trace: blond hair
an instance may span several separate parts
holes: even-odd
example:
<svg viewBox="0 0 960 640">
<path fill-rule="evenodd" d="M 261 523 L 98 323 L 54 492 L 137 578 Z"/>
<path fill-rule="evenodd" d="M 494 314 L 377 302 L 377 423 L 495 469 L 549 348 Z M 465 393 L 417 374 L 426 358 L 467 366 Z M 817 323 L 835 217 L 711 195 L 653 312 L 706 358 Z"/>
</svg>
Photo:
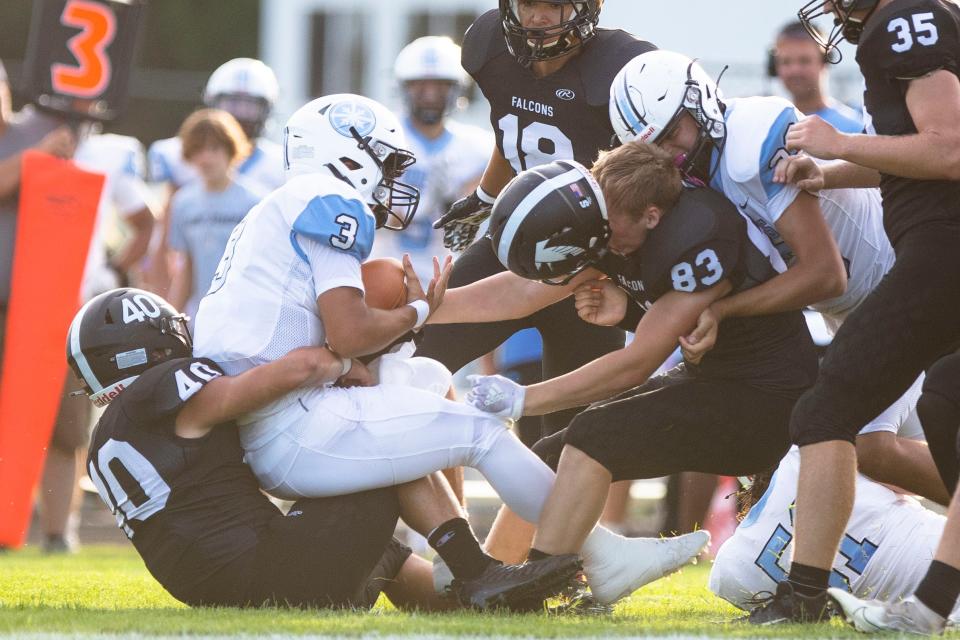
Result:
<svg viewBox="0 0 960 640">
<path fill-rule="evenodd" d="M 181 126 L 178 134 L 182 142 L 182 153 L 185 160 L 189 161 L 194 155 L 207 146 L 219 146 L 227 151 L 231 164 L 235 164 L 250 154 L 251 145 L 239 122 L 229 113 L 223 110 L 207 108 L 198 110 L 189 115 Z"/>
<path fill-rule="evenodd" d="M 638 142 L 629 142 L 611 151 L 603 151 L 591 170 L 602 190 L 608 207 L 626 213 L 639 216 L 652 204 L 664 212 L 674 207 L 681 194 L 682 187 L 681 174 L 670 154 L 654 145 Z"/>
</svg>

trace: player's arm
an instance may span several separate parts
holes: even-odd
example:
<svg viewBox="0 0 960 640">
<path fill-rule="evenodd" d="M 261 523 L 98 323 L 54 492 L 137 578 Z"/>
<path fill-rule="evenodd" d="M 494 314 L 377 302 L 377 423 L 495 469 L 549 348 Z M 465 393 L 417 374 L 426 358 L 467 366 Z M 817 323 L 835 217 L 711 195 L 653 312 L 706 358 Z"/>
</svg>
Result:
<svg viewBox="0 0 960 640">
<path fill-rule="evenodd" d="M 527 387 L 523 415 L 542 415 L 556 411 L 580 406 L 612 397 L 619 393 L 644 383 L 676 348 L 679 338 L 694 327 L 700 314 L 710 305 L 729 292 L 732 287 L 727 279 L 708 289 L 690 293 L 671 291 L 659 298 L 642 318 L 637 327 L 635 340 L 624 348 L 601 357 L 568 374 Z"/>
<path fill-rule="evenodd" d="M 902 136 L 842 134 L 818 118 L 808 118 L 792 128 L 787 137 L 788 148 L 802 149 L 811 155 L 826 159 L 842 159 L 886 174 L 922 180 L 960 180 L 960 79 L 951 71 L 940 69 L 910 81 L 906 91 L 906 104 L 918 133 Z"/>
<path fill-rule="evenodd" d="M 495 197 L 499 194 L 506 185 L 515 175 L 514 169 L 502 154 L 497 146 L 494 146 L 486 168 L 480 180 L 480 187 L 488 194 Z"/>
<path fill-rule="evenodd" d="M 177 309 L 184 309 L 192 294 L 193 274 L 193 264 L 189 253 L 183 252 L 176 252 L 178 258 L 177 263 L 177 267 L 172 277 L 169 290 L 168 298 L 171 304 Z"/>
<path fill-rule="evenodd" d="M 803 190 L 816 193 L 823 189 L 864 188 L 874 188 L 879 186 L 880 174 L 877 170 L 844 161 L 838 161 L 820 164 L 806 154 L 796 154 L 783 159 L 775 167 L 774 182 L 782 184 L 792 184 Z"/>
<path fill-rule="evenodd" d="M 113 265 L 118 271 L 126 273 L 144 257 L 148 251 L 155 221 L 153 214 L 149 207 L 145 206 L 123 218 L 123 222 L 127 225 L 132 236 L 113 261 Z"/>
<path fill-rule="evenodd" d="M 719 320 L 728 317 L 763 315 L 798 309 L 842 294 L 846 287 L 846 271 L 834 238 L 823 217 L 817 197 L 801 191 L 774 225 L 795 254 L 795 260 L 786 271 L 762 284 L 716 302 L 711 308 Z"/>
<path fill-rule="evenodd" d="M 492 322 L 526 317 L 571 295 L 582 282 L 599 278 L 599 272 L 591 268 L 583 271 L 567 284 L 562 286 L 550 285 L 538 281 L 526 279 L 508 271 L 493 275 L 465 286 L 448 290 L 445 294 L 443 303 L 429 319 L 428 324 L 443 324 L 477 322 Z"/>
<path fill-rule="evenodd" d="M 69 126 L 63 125 L 48 133 L 34 148 L 39 151 L 64 159 L 68 159 L 72 157 L 77 145 L 77 136 Z M 0 161 L 0 198 L 7 198 L 13 195 L 19 187 L 21 179 L 21 167 L 22 153 L 17 153 L 1 160 Z"/>
<path fill-rule="evenodd" d="M 175 424 L 178 435 L 186 437 L 201 437 L 213 427 L 259 409 L 299 388 L 319 385 L 337 380 L 343 372 L 343 359 L 324 347 L 306 347 L 294 350 L 276 361 L 254 367 L 236 376 L 222 376 L 213 379 L 188 400 L 177 416 Z"/>
</svg>

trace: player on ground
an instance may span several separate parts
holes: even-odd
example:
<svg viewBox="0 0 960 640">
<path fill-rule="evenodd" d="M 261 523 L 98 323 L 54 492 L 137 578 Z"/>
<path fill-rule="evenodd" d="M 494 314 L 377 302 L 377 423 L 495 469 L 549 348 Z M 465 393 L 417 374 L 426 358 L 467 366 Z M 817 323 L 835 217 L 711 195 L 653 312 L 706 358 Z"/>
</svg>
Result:
<svg viewBox="0 0 960 640">
<path fill-rule="evenodd" d="M 847 526 L 840 549 L 831 569 L 830 585 L 857 597 L 896 602 L 912 594 L 934 554 L 944 528 L 945 518 L 923 507 L 913 498 L 895 492 L 859 474 L 856 482 L 857 494 L 851 519 Z M 777 583 L 786 577 L 790 564 L 794 531 L 794 513 L 800 457 L 798 449 L 792 448 L 774 474 L 756 478 L 748 494 L 758 498 L 732 537 L 720 547 L 711 570 L 709 585 L 714 594 L 749 612 L 764 603 L 753 597 L 760 592 L 774 593 Z M 950 618 L 960 621 L 960 611 L 955 610 Z"/>
<path fill-rule="evenodd" d="M 795 401 L 816 377 L 816 353 L 799 310 L 729 321 L 716 349 L 696 367 L 681 366 L 659 379 L 647 380 L 674 349 L 707 305 L 727 294 L 753 287 L 776 275 L 781 259 L 767 238 L 742 218 L 725 198 L 710 189 L 683 188 L 671 155 L 650 145 L 632 143 L 600 156 L 591 173 L 575 162 L 560 161 L 521 173 L 499 196 L 491 221 L 491 236 L 499 259 L 512 270 L 450 292 L 431 322 L 456 322 L 467 316 L 483 322 L 520 317 L 576 293 L 577 306 L 583 319 L 606 325 L 617 323 L 637 331 L 633 343 L 562 376 L 525 388 L 501 376 L 475 377 L 467 403 L 504 418 L 536 415 L 593 402 L 598 403 L 577 416 L 566 429 L 539 442 L 534 450 L 558 467 L 558 477 L 539 524 L 530 558 L 576 552 L 600 515 L 611 481 L 664 476 L 686 470 L 732 475 L 771 468 L 789 448 L 788 419 Z M 564 282 L 554 287 L 536 280 Z"/>
<path fill-rule="evenodd" d="M 777 597 L 756 617 L 765 622 L 805 621 L 820 618 L 825 605 L 829 571 L 853 505 L 856 452 L 851 443 L 860 426 L 895 400 L 923 370 L 958 346 L 960 328 L 952 319 L 960 293 L 960 270 L 949 268 L 960 240 L 960 81 L 957 77 L 960 50 L 960 7 L 940 0 L 852 0 L 825 2 L 818 0 L 801 9 L 802 22 L 829 12 L 837 18 L 837 25 L 824 45 L 831 49 L 843 37 L 857 44 L 857 59 L 866 82 L 865 109 L 869 116 L 868 135 L 841 134 L 817 117 L 808 118 L 789 129 L 785 146 L 825 160 L 841 160 L 821 167 L 810 161 L 785 166 L 784 177 L 807 189 L 880 186 L 883 197 L 884 226 L 896 254 L 896 263 L 880 284 L 847 319 L 826 353 L 817 384 L 799 401 L 791 422 L 792 438 L 800 446 L 802 460 L 797 502 L 797 544 L 788 580 L 778 584 Z M 943 624 L 960 590 L 960 549 L 942 544 L 931 569 L 917 591 L 918 602 L 927 603 Z M 918 631 L 934 630 L 927 620 L 915 619 Z"/>
<path fill-rule="evenodd" d="M 771 239 L 789 268 L 782 274 L 753 289 L 717 301 L 706 310 L 692 335 L 682 343 L 687 359 L 695 361 L 712 347 L 719 323 L 730 317 L 758 315 L 809 306 L 822 313 L 832 333 L 878 284 L 894 262 L 894 252 L 882 226 L 882 206 L 877 189 L 830 189 L 812 195 L 775 179 L 775 168 L 789 153 L 785 146 L 786 133 L 804 117 L 789 102 L 777 97 L 755 97 L 721 100 L 716 85 L 695 61 L 678 53 L 658 51 L 644 54 L 627 64 L 612 85 L 609 115 L 621 141 L 647 139 L 681 158 L 685 171 L 723 193 Z M 858 442 L 864 460 L 863 472 L 879 481 L 891 483 L 945 504 L 950 500 L 925 444 L 897 437 L 898 428 L 914 408 L 922 383 L 918 379 L 896 403 L 896 421 L 866 422 Z"/>
<path fill-rule="evenodd" d="M 411 526 L 429 529 L 445 520 L 460 518 L 459 510 L 434 477 L 390 489 L 340 497 L 297 501 L 285 517 L 260 491 L 256 479 L 245 464 L 233 418 L 254 409 L 261 408 L 293 389 L 332 383 L 342 374 L 342 360 L 321 346 L 294 350 L 279 360 L 228 378 L 210 359 L 192 357 L 186 319 L 159 297 L 138 289 L 119 289 L 100 294 L 82 308 L 69 329 L 67 359 L 96 406 L 107 407 L 95 430 L 86 467 L 99 493 L 157 581 L 176 598 L 190 605 L 243 606 L 345 606 L 371 608 L 382 589 L 396 604 L 430 608 L 442 605 L 432 596 L 431 565 L 391 538 L 399 513 Z M 459 568 L 458 559 L 483 557 L 477 544 L 472 555 L 463 552 L 448 561 Z"/>
<path fill-rule="evenodd" d="M 425 295 L 406 256 L 408 304 L 390 311 L 367 308 L 359 268 L 369 254 L 376 226 L 403 230 L 415 212 L 420 194 L 399 179 L 414 159 L 404 148 L 406 142 L 398 119 L 379 103 L 356 95 L 340 94 L 313 100 L 290 117 L 285 130 L 288 182 L 255 207 L 235 230 L 197 318 L 196 352 L 216 361 L 229 375 L 273 360 L 294 348 L 326 344 L 346 359 L 377 352 L 423 324 L 441 302 L 450 270 L 435 263 L 434 279 Z M 553 473 L 508 430 L 501 420 L 415 387 L 384 384 L 371 387 L 302 389 L 291 393 L 268 408 L 239 417 L 240 436 L 248 461 L 266 491 L 283 498 L 339 495 L 411 481 L 441 469 L 462 466 L 476 467 L 520 516 L 535 523 L 553 482 Z M 695 555 L 705 542 L 701 536 L 661 540 L 626 540 L 598 527 L 583 555 L 586 574 L 603 595 L 614 601 L 662 574 L 662 564 L 671 568 Z M 509 606 L 529 606 L 526 594 L 531 580 L 551 586 L 570 577 L 580 564 L 572 554 L 549 564 L 519 569 L 489 563 L 476 580 L 459 584 L 460 598 L 481 607 L 503 602 Z M 473 539 L 466 523 L 453 534 Z"/>
</svg>

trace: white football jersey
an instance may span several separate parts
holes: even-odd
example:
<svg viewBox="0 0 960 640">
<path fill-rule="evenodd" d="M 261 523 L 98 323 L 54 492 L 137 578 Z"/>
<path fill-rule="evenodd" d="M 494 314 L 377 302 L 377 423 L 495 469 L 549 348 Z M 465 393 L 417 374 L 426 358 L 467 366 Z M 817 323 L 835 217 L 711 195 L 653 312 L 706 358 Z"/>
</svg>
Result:
<svg viewBox="0 0 960 640">
<path fill-rule="evenodd" d="M 799 195 L 797 186 L 773 183 L 774 169 L 778 161 L 790 154 L 785 147 L 785 137 L 790 126 L 804 117 L 790 102 L 778 97 L 749 97 L 728 100 L 725 115 L 727 138 L 718 169 L 711 182 L 712 187 L 723 192 L 738 208 L 769 236 L 788 265 L 793 260 L 793 253 L 775 227 L 780 217 Z M 818 198 L 824 217 L 833 234 L 848 272 L 848 287 L 844 294 L 836 298 L 819 303 L 813 307 L 822 313 L 842 319 L 873 289 L 893 263 L 895 255 L 883 228 L 881 197 L 877 189 L 823 190 Z"/>
<path fill-rule="evenodd" d="M 284 182 L 283 148 L 278 144 L 265 138 L 259 138 L 249 156 L 237 166 L 237 173 L 245 178 L 245 182 L 257 191 L 268 193 L 280 187 Z M 149 148 L 148 155 L 151 183 L 170 183 L 177 189 L 198 178 L 196 171 L 182 156 L 182 144 L 179 136 L 155 141 Z"/>
<path fill-rule="evenodd" d="M 84 301 L 102 292 L 116 287 L 118 283 L 116 276 L 107 266 L 105 249 L 107 225 L 114 215 L 122 219 L 148 207 L 149 193 L 144 181 L 144 153 L 142 144 L 135 138 L 113 134 L 96 134 L 82 139 L 73 158 L 74 162 L 84 170 L 103 174 L 105 178 L 90 248 L 87 259 L 82 286 L 82 297 Z"/>
<path fill-rule="evenodd" d="M 412 222 L 405 231 L 397 232 L 384 229 L 377 234 L 373 257 L 401 257 L 405 252 L 410 254 L 417 273 L 425 284 L 432 276 L 432 260 L 434 256 L 443 259 L 450 251 L 443 246 L 443 232 L 431 227 L 446 211 L 450 204 L 467 194 L 479 180 L 489 160 L 495 142 L 492 134 L 484 129 L 447 120 L 443 135 L 435 140 L 426 139 L 415 128 L 408 117 L 403 122 L 409 150 L 415 154 L 416 162 L 403 176 L 403 181 L 418 188 L 421 193 L 420 205 Z"/>
<path fill-rule="evenodd" d="M 932 559 L 944 527 L 945 518 L 923 507 L 913 498 L 900 495 L 858 474 L 854 509 L 831 573 L 830 586 L 848 589 L 861 598 L 895 599 L 910 596 L 923 577 Z M 748 599 L 761 592 L 775 592 L 777 582 L 787 578 L 793 552 L 794 514 L 800 459 L 799 449 L 794 447 L 781 462 L 768 489 L 730 538 L 720 548 L 711 571 L 708 587 L 718 596 L 743 609 L 751 609 Z"/>
<path fill-rule="evenodd" d="M 228 375 L 235 375 L 260 364 L 271 362 L 299 347 L 324 345 L 326 337 L 315 301 L 322 292 L 338 287 L 353 287 L 363 291 L 360 264 L 369 254 L 373 243 L 375 224 L 374 215 L 358 193 L 346 183 L 320 173 L 294 177 L 252 209 L 232 233 L 207 293 L 200 303 L 195 325 L 194 354 L 216 361 Z"/>
</svg>

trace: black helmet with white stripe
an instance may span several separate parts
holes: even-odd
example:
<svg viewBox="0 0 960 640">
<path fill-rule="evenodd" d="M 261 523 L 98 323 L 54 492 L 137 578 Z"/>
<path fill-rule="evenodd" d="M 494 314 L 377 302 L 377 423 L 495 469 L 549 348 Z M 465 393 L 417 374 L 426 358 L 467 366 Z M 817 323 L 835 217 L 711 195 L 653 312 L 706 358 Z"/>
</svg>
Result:
<svg viewBox="0 0 960 640">
<path fill-rule="evenodd" d="M 525 171 L 516 176 L 501 192 L 493 207 L 489 228 L 494 250 L 502 264 L 512 272 L 527 279 L 540 280 L 550 284 L 565 284 L 581 271 L 597 262 L 606 253 L 609 234 L 606 206 L 600 187 L 586 167 L 572 160 L 560 160 Z"/>
<path fill-rule="evenodd" d="M 132 288 L 121 288 L 102 293 L 86 303 L 73 319 L 67 336 L 67 360 L 74 373 L 85 381 L 85 390 L 94 404 L 99 407 L 106 406 L 147 369 L 167 360 L 192 356 L 192 342 L 187 325 L 187 319 L 161 297 L 143 290 Z"/>
</svg>

